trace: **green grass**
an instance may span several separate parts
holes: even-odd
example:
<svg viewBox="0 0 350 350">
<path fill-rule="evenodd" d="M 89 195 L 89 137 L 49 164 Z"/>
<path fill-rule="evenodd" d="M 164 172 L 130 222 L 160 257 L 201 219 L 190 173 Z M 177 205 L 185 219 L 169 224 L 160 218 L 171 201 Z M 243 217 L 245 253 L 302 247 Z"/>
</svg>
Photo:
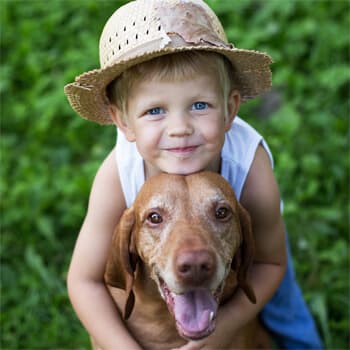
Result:
<svg viewBox="0 0 350 350">
<path fill-rule="evenodd" d="M 26 1 L 2 0 L 0 4 L 1 26 L 1 66 L 0 71 L 1 115 L 1 185 L 1 318 L 0 349 L 88 349 L 88 338 L 69 304 L 65 282 L 70 257 L 85 211 L 91 182 L 98 166 L 115 142 L 115 128 L 95 125 L 79 118 L 70 108 L 63 92 L 63 86 L 74 79 L 75 75 L 98 66 L 98 39 L 105 21 L 122 1 L 79 0 Z M 253 0 L 217 1 L 208 1 L 223 21 L 230 40 L 240 47 L 268 52 L 273 58 L 273 89 L 270 94 L 242 106 L 240 116 L 246 119 L 265 136 L 275 157 L 276 173 L 285 204 L 284 214 L 290 237 L 296 271 L 306 299 L 314 315 L 327 349 L 349 349 L 349 180 L 349 46 L 350 10 L 348 1 L 305 1 Z"/>
</svg>

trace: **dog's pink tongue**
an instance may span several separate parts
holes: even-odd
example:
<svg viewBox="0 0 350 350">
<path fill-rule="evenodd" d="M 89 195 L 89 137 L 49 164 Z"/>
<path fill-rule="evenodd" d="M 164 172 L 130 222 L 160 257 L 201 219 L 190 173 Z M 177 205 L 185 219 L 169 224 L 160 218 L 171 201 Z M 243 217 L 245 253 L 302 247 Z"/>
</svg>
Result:
<svg viewBox="0 0 350 350">
<path fill-rule="evenodd" d="M 208 333 L 214 329 L 214 317 L 217 311 L 217 304 L 210 292 L 204 289 L 200 289 L 182 294 L 174 295 L 174 315 L 177 322 L 186 336 L 191 337 L 201 336 L 204 333 Z"/>
</svg>

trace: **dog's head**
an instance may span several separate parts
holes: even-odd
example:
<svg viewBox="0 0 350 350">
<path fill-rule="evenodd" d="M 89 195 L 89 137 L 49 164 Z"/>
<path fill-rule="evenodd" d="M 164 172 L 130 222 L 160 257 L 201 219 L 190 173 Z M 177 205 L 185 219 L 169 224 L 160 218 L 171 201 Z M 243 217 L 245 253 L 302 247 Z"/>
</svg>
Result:
<svg viewBox="0 0 350 350">
<path fill-rule="evenodd" d="M 214 330 L 216 313 L 226 279 L 231 270 L 235 271 L 238 286 L 242 289 L 250 300 L 255 304 L 255 295 L 247 280 L 248 271 L 253 259 L 254 246 L 249 215 L 238 202 L 231 187 L 220 175 L 208 171 L 187 176 L 163 174 L 153 177 L 146 182 L 139 193 L 132 207 L 125 211 L 114 233 L 112 247 L 105 274 L 106 284 L 125 289 L 128 296 L 124 314 L 125 320 L 129 317 L 134 305 L 134 296 L 133 287 L 138 263 L 142 263 L 144 268 L 157 285 L 162 296 L 175 319 L 179 334 L 186 338 L 197 339 L 207 336 Z"/>
</svg>

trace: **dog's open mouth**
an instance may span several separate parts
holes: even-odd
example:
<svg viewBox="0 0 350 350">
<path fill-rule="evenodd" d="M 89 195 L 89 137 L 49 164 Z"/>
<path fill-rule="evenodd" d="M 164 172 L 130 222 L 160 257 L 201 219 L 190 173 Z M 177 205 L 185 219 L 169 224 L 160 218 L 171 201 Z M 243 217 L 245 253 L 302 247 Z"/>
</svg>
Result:
<svg viewBox="0 0 350 350">
<path fill-rule="evenodd" d="M 160 278 L 160 287 L 169 310 L 173 315 L 176 321 L 177 330 L 182 337 L 196 340 L 206 337 L 215 330 L 215 323 L 218 306 L 218 299 L 222 289 L 220 285 L 214 293 L 204 288 L 196 288 L 182 294 L 175 294 L 169 289 L 164 281 Z"/>
</svg>

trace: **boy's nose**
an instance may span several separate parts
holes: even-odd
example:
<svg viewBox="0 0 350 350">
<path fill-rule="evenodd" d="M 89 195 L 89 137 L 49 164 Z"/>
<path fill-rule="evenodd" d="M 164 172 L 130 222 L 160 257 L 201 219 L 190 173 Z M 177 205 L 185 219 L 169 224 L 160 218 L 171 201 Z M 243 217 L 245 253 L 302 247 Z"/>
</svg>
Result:
<svg viewBox="0 0 350 350">
<path fill-rule="evenodd" d="M 168 136 L 171 137 L 178 137 L 187 136 L 192 134 L 194 130 L 188 116 L 180 116 L 176 115 L 178 116 L 173 116 L 169 118 L 168 131 Z"/>
</svg>

